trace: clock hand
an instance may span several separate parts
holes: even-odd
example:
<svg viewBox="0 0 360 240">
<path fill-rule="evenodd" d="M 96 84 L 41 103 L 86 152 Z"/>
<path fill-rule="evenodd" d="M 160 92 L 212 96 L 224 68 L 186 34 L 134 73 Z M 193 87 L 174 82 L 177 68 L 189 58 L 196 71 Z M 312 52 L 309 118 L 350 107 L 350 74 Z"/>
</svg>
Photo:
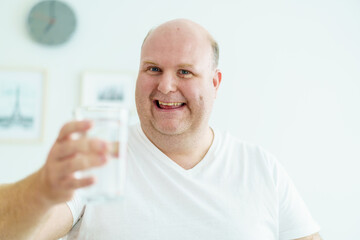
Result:
<svg viewBox="0 0 360 240">
<path fill-rule="evenodd" d="M 46 27 L 44 31 L 44 33 L 47 33 L 52 27 L 55 22 L 55 0 L 51 0 L 53 1 L 50 1 L 49 10 L 49 15 L 51 18 Z"/>
<path fill-rule="evenodd" d="M 53 18 L 52 17 L 44 30 L 44 33 L 47 33 L 51 28 L 55 22 L 55 19 Z"/>
</svg>

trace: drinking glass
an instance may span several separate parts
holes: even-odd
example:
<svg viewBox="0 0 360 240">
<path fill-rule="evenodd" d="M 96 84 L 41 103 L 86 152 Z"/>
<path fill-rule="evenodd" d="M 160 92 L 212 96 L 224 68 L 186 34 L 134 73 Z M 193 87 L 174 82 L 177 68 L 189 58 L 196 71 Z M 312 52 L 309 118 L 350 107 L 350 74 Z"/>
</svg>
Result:
<svg viewBox="0 0 360 240">
<path fill-rule="evenodd" d="M 128 109 L 121 107 L 88 106 L 75 109 L 75 120 L 88 120 L 92 121 L 92 127 L 85 133 L 86 137 L 100 139 L 106 141 L 109 151 L 108 161 L 105 165 L 98 167 L 94 167 L 87 170 L 77 172 L 76 177 L 80 178 L 84 177 L 95 176 L 95 183 L 92 185 L 78 190 L 80 195 L 88 201 L 92 202 L 97 201 L 107 201 L 121 199 L 123 194 L 126 171 L 126 155 L 128 126 Z"/>
</svg>

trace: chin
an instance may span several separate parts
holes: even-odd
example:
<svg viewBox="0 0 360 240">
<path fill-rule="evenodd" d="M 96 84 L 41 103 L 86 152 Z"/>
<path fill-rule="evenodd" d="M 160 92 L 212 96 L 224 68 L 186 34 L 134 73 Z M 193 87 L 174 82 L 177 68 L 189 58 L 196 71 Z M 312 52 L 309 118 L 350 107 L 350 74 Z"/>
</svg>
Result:
<svg viewBox="0 0 360 240">
<path fill-rule="evenodd" d="M 185 124 L 177 123 L 170 123 L 162 124 L 156 123 L 153 125 L 155 129 L 159 132 L 164 135 L 178 135 L 186 131 L 186 126 L 183 125 Z"/>
</svg>

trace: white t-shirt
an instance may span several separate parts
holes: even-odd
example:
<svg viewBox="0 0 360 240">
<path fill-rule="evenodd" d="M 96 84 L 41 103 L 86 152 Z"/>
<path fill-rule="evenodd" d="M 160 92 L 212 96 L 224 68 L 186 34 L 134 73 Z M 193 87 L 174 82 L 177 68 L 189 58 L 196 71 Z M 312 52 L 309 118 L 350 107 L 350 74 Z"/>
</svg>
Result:
<svg viewBox="0 0 360 240">
<path fill-rule="evenodd" d="M 205 157 L 193 169 L 185 170 L 169 158 L 151 143 L 142 131 L 140 125 L 130 127 L 128 147 L 127 175 L 124 199 L 116 203 L 94 204 L 87 205 L 82 217 L 69 234 L 68 239 L 122 239 L 131 240 L 135 239 L 158 240 L 166 239 L 179 240 L 189 239 L 194 240 L 228 240 L 237 239 L 255 240 L 294 239 L 310 235 L 319 231 L 319 227 L 310 215 L 308 210 L 282 166 L 273 156 L 259 147 L 242 142 L 227 134 L 217 131 L 212 145 Z M 85 205 L 77 196 L 68 205 L 73 214 L 75 224 L 81 216 Z"/>
</svg>

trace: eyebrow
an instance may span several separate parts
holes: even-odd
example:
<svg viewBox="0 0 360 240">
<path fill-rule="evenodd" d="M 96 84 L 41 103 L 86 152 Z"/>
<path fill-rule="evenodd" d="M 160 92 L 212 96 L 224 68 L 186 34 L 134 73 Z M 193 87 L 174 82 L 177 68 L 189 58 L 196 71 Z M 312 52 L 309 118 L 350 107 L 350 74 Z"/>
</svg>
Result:
<svg viewBox="0 0 360 240">
<path fill-rule="evenodd" d="M 159 65 L 157 63 L 150 61 L 144 61 L 142 65 Z"/>
<path fill-rule="evenodd" d="M 179 64 L 178 67 L 183 68 L 189 68 L 187 67 L 192 68 L 193 68 L 195 67 L 191 64 Z"/>
<path fill-rule="evenodd" d="M 194 66 L 193 64 L 182 63 L 184 64 L 178 64 L 177 67 L 182 68 L 192 68 L 193 70 Z M 153 65 L 157 66 L 160 65 L 155 62 L 149 61 L 144 61 L 142 65 Z"/>
</svg>

